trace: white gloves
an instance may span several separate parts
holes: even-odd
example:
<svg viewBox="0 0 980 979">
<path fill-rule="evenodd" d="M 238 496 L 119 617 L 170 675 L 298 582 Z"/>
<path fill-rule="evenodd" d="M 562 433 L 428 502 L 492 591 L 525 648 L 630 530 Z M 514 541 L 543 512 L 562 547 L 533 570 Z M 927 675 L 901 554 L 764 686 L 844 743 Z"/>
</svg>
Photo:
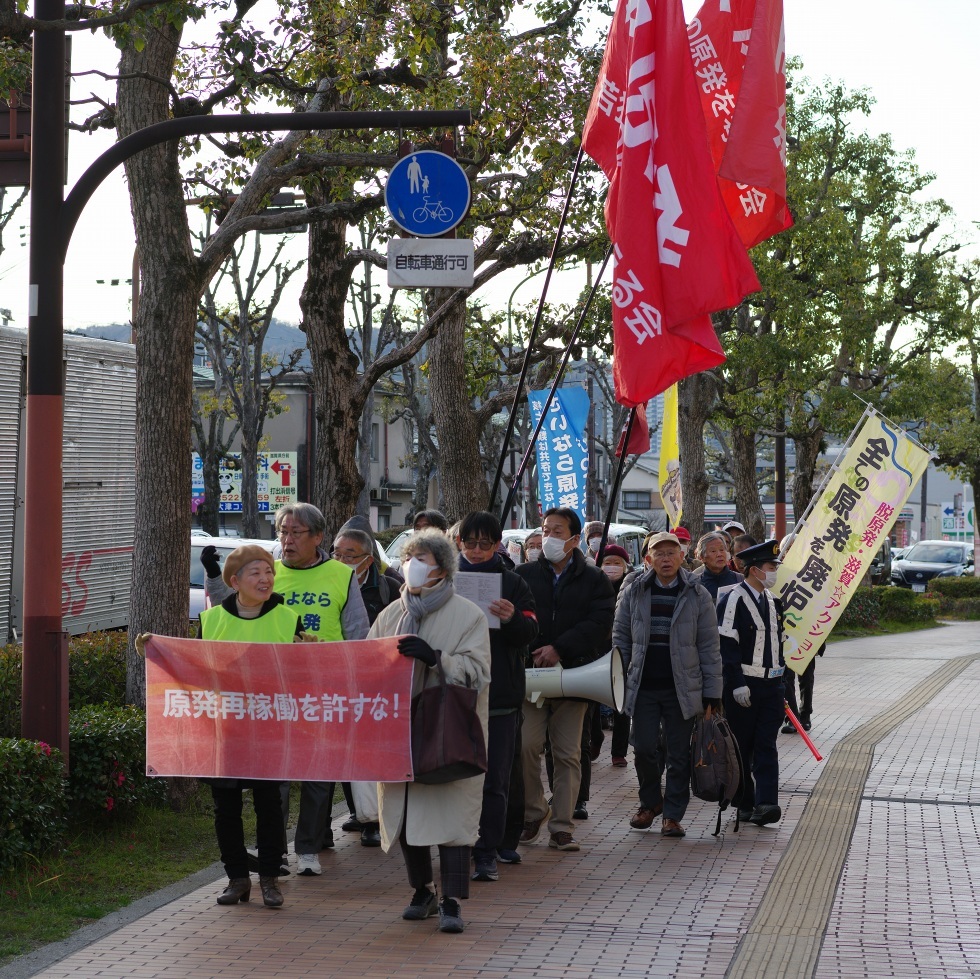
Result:
<svg viewBox="0 0 980 979">
<path fill-rule="evenodd" d="M 750 690 L 748 686 L 743 686 L 733 690 L 732 695 L 737 704 L 743 708 L 747 708 L 751 706 L 750 694 Z"/>
</svg>

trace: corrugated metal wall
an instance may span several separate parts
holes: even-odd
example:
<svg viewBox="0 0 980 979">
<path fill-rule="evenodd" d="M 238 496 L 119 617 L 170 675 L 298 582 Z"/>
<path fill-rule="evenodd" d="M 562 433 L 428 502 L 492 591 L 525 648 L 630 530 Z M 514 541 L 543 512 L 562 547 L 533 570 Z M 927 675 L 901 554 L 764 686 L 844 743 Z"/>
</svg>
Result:
<svg viewBox="0 0 980 979">
<path fill-rule="evenodd" d="M 62 608 L 64 627 L 71 635 L 128 624 L 134 530 L 134 411 L 136 392 L 135 349 L 127 344 L 65 335 L 66 381 L 64 428 Z M 18 591 L 22 586 L 22 515 L 18 511 L 18 492 L 23 493 L 21 421 L 24 402 L 23 380 L 26 332 L 0 327 L 0 642 L 21 634 L 22 603 Z"/>
<path fill-rule="evenodd" d="M 14 578 L 14 533 L 17 503 L 17 479 L 23 382 L 24 332 L 0 327 L 0 641 L 7 642 L 12 624 L 11 603 Z"/>
<path fill-rule="evenodd" d="M 64 628 L 73 634 L 128 624 L 134 530 L 135 475 L 134 471 L 136 374 L 134 348 L 126 344 L 66 336 L 66 382 L 63 502 L 64 526 L 62 589 Z"/>
</svg>

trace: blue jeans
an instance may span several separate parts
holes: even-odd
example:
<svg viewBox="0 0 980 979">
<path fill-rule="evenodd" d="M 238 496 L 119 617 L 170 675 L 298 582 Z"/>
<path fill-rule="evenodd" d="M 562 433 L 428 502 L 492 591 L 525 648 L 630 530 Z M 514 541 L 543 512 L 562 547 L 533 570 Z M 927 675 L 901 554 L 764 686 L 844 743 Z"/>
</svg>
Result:
<svg viewBox="0 0 980 979">
<path fill-rule="evenodd" d="M 664 818 L 680 821 L 684 817 L 690 797 L 690 744 L 695 718 L 684 719 L 675 690 L 646 690 L 641 688 L 638 692 L 632 716 L 632 737 L 634 748 L 634 757 L 639 783 L 639 802 L 641 808 L 656 809 L 662 804 Z M 664 733 L 665 760 L 659 749 L 661 725 Z M 661 792 L 661 776 L 666 761 L 666 789 Z"/>
</svg>

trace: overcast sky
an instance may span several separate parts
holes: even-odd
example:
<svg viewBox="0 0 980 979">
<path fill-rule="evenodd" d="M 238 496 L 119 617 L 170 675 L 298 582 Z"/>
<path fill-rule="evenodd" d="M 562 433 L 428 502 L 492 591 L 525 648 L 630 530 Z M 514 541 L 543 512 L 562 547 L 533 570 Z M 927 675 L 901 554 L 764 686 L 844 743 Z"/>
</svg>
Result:
<svg viewBox="0 0 980 979">
<path fill-rule="evenodd" d="M 930 196 L 943 196 L 956 210 L 965 243 L 975 241 L 980 233 L 970 222 L 980 219 L 980 206 L 975 188 L 980 119 L 974 78 L 980 27 L 980 4 L 973 0 L 916 0 L 785 0 L 787 54 L 802 58 L 806 75 L 817 81 L 828 77 L 871 90 L 878 101 L 867 127 L 873 132 L 890 132 L 898 149 L 914 148 L 919 165 L 937 176 Z M 65 327 L 128 321 L 130 291 L 123 281 L 131 276 L 134 240 L 126 190 L 121 169 L 104 183 L 87 207 L 73 236 L 66 267 Z M 28 224 L 28 209 L 23 207 L 5 237 L 6 250 L 0 258 L 0 306 L 12 309 L 15 326 L 27 327 L 27 248 L 19 246 L 19 226 Z M 73 70 L 114 69 L 117 52 L 107 40 L 85 34 L 75 36 Z M 108 132 L 91 138 L 73 132 L 70 138 L 69 188 L 91 161 L 110 144 Z M 278 310 L 281 318 L 296 322 L 299 317 L 299 282 Z M 74 82 L 73 98 L 81 98 L 96 84 L 90 77 Z M 514 304 L 534 302 L 537 281 L 521 289 Z M 696 0 L 683 0 L 688 20 L 702 4 Z M 516 273 L 501 293 L 501 305 L 520 278 Z M 293 245 L 298 255 L 305 251 L 305 238 L 297 236 Z M 98 285 L 97 280 L 121 279 L 120 286 Z M 92 108 L 82 106 L 74 114 L 82 119 Z"/>
</svg>

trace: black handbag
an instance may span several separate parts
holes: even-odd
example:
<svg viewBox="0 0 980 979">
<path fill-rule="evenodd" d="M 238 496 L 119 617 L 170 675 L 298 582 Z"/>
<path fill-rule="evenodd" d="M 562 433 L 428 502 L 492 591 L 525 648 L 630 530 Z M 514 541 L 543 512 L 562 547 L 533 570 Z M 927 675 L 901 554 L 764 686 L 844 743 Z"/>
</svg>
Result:
<svg viewBox="0 0 980 979">
<path fill-rule="evenodd" d="M 448 682 L 440 657 L 437 653 L 438 684 L 426 687 L 412 698 L 411 741 L 414 781 L 425 784 L 439 784 L 468 778 L 487 772 L 487 757 L 483 730 L 477 711 L 478 690 Z"/>
</svg>

